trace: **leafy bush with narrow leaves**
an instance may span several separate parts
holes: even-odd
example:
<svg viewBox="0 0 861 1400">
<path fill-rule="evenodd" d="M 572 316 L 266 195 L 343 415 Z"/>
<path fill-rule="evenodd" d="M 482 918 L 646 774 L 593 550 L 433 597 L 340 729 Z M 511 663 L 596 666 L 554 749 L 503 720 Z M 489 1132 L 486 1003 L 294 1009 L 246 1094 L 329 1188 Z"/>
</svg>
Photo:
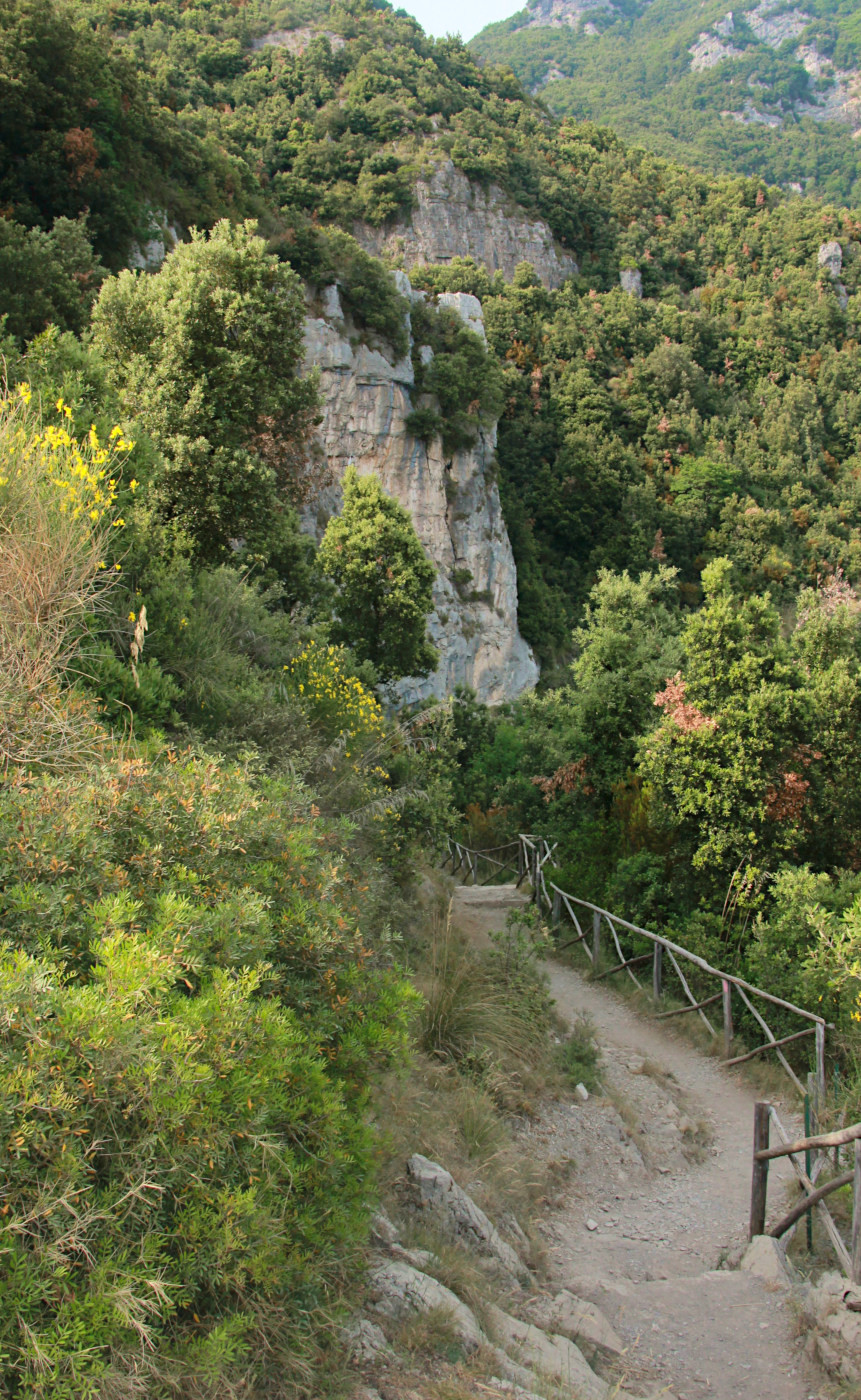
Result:
<svg viewBox="0 0 861 1400">
<path fill-rule="evenodd" d="M 56 779 L 19 776 L 0 788 L 0 1291 L 0 1392 L 33 1400 L 77 1400 L 96 1395 L 127 1394 L 135 1376 L 151 1395 L 232 1395 L 271 1364 L 283 1384 L 311 1345 L 308 1318 L 323 1304 L 362 1229 L 372 1156 L 363 1110 L 368 1081 L 401 1050 L 410 993 L 364 943 L 357 910 L 359 872 L 350 869 L 347 824 L 316 819 L 301 787 L 285 780 L 255 781 L 246 771 L 208 759 L 170 753 Z"/>
</svg>

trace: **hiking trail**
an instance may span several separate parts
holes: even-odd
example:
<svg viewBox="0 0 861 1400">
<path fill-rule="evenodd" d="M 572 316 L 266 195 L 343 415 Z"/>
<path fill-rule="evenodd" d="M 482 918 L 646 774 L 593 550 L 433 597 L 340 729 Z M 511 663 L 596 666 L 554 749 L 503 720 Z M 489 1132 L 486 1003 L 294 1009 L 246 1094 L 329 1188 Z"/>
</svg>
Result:
<svg viewBox="0 0 861 1400">
<path fill-rule="evenodd" d="M 552 1273 L 558 1284 L 594 1301 L 606 1313 L 628 1345 L 625 1371 L 627 1387 L 664 1385 L 677 1400 L 823 1400 L 836 1392 L 805 1352 L 783 1291 L 746 1272 L 719 1267 L 726 1259 L 739 1257 L 746 1243 L 750 1196 L 754 1093 L 737 1071 L 727 1070 L 678 1033 L 641 1016 L 605 983 L 591 983 L 574 970 L 550 958 L 546 965 L 558 1015 L 571 1026 L 584 1014 L 592 1023 L 602 1054 L 600 1073 L 607 1095 L 593 1094 L 586 1103 L 553 1103 L 520 1130 L 524 1149 L 559 1166 L 560 1190 L 542 1224 Z M 452 926 L 480 947 L 490 931 L 501 928 L 510 909 L 527 900 L 513 885 L 456 887 L 451 905 Z M 777 1218 L 792 1169 L 783 1161 L 771 1165 L 768 1217 Z M 788 1130 L 800 1126 L 788 1102 L 773 1100 Z"/>
</svg>

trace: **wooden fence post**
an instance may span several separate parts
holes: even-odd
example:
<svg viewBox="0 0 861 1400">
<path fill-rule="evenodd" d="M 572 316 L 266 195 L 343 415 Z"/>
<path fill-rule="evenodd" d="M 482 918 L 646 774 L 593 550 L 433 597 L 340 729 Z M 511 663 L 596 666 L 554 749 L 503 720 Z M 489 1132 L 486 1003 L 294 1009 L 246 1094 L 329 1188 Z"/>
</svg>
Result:
<svg viewBox="0 0 861 1400">
<path fill-rule="evenodd" d="M 656 942 L 654 945 L 653 957 L 652 982 L 653 999 L 657 1002 L 661 1000 L 662 992 L 662 978 L 663 944 Z"/>
<path fill-rule="evenodd" d="M 518 839 L 518 884 L 520 883 L 525 872 L 524 857 L 524 844 L 522 839 Z"/>
<path fill-rule="evenodd" d="M 858 1284 L 861 1280 L 861 1139 L 856 1139 L 854 1145 L 854 1170 L 852 1236 L 851 1244 L 852 1264 L 852 1282 Z"/>
<path fill-rule="evenodd" d="M 826 1083 L 825 1074 L 825 1023 L 817 1022 L 815 1028 L 816 1073 L 817 1107 L 817 1114 L 823 1111 L 825 1102 Z"/>
<path fill-rule="evenodd" d="M 753 1163 L 749 1233 L 750 1239 L 765 1233 L 767 1191 L 768 1161 L 757 1161 L 755 1153 L 769 1148 L 770 1106 L 768 1102 L 755 1102 L 754 1114 Z"/>
<path fill-rule="evenodd" d="M 593 911 L 592 961 L 593 969 L 598 967 L 600 953 L 601 921 L 602 915 L 597 911 Z"/>
<path fill-rule="evenodd" d="M 732 1055 L 733 1027 L 732 1014 L 731 985 L 727 980 L 722 980 L 723 1022 L 724 1050 L 724 1058 L 729 1059 Z"/>
<path fill-rule="evenodd" d="M 561 923 L 561 917 L 562 901 L 561 894 L 558 889 L 554 888 L 553 893 L 553 899 L 551 915 L 551 924 L 554 929 L 559 927 Z"/>
</svg>

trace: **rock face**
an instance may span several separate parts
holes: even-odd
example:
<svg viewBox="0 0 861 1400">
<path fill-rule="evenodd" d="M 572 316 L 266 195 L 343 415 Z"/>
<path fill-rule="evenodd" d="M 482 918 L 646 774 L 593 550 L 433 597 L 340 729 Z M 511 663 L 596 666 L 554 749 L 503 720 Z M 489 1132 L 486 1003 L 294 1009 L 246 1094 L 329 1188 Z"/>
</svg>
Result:
<svg viewBox="0 0 861 1400">
<path fill-rule="evenodd" d="M 492 704 L 514 697 L 534 685 L 539 673 L 531 652 L 517 630 L 517 575 L 494 478 L 495 428 L 481 433 L 475 448 L 445 458 L 438 438 L 426 445 L 407 431 L 406 420 L 413 408 L 410 392 L 414 377 L 410 357 L 393 364 L 381 350 L 359 343 L 353 329 L 345 322 L 334 287 L 327 290 L 325 312 L 305 319 L 305 368 L 319 368 L 323 416 L 314 450 L 327 466 L 328 480 L 303 518 L 306 530 L 319 535 L 342 504 L 341 479 L 350 462 L 360 474 L 376 473 L 385 491 L 408 509 L 419 536 L 438 572 L 434 588 L 435 610 L 429 621 L 429 632 L 441 656 L 437 671 L 426 679 L 401 683 L 400 698 L 406 701 L 448 696 L 459 683 L 473 687 L 481 700 Z M 464 296 L 462 312 L 473 329 L 482 309 L 476 298 Z M 400 289 L 409 292 L 409 280 L 400 273 Z"/>
<path fill-rule="evenodd" d="M 827 1371 L 838 1380 L 855 1387 L 861 1382 L 861 1291 L 836 1272 L 829 1272 L 822 1276 L 816 1286 L 809 1290 L 804 1301 L 804 1311 L 807 1321 L 815 1327 L 814 1346 L 816 1355 Z"/>
<path fill-rule="evenodd" d="M 495 185 L 486 190 L 471 181 L 448 160 L 437 165 L 429 179 L 416 182 L 416 204 L 409 217 L 377 230 L 361 223 L 355 226 L 356 237 L 368 251 L 401 260 L 407 269 L 417 265 L 447 263 L 457 256 L 470 257 L 493 272 L 499 270 L 510 280 L 518 263 L 528 261 L 544 284 L 553 289 L 579 270 L 575 258 L 557 245 L 547 225 L 540 219 L 531 219 Z"/>
<path fill-rule="evenodd" d="M 533 1371 L 553 1377 L 570 1387 L 581 1400 L 604 1400 L 610 1393 L 610 1386 L 594 1373 L 575 1344 L 561 1335 L 549 1335 L 533 1325 L 524 1322 L 504 1312 L 493 1304 L 488 1304 L 487 1311 L 490 1323 L 502 1347 L 520 1364 Z"/>
<path fill-rule="evenodd" d="M 160 268 L 166 257 L 182 240 L 182 234 L 177 225 L 171 221 L 165 209 L 152 210 L 148 212 L 149 217 L 151 237 L 142 244 L 135 241 L 130 245 L 127 262 L 130 269 L 137 271 L 155 272 Z"/>
<path fill-rule="evenodd" d="M 620 285 L 623 291 L 638 298 L 642 298 L 643 293 L 642 286 L 642 275 L 640 269 L 624 269 L 620 271 Z"/>
<path fill-rule="evenodd" d="M 371 1271 L 367 1279 L 373 1308 L 379 1315 L 400 1321 L 414 1314 L 425 1314 L 442 1308 L 451 1317 L 452 1329 L 467 1355 L 476 1351 L 486 1340 L 472 1311 L 446 1286 L 403 1261 L 393 1260 L 382 1264 Z"/>
<path fill-rule="evenodd" d="M 407 1163 L 407 1175 L 421 1209 L 430 1212 L 444 1231 L 461 1240 L 480 1254 L 493 1258 L 507 1272 L 515 1276 L 524 1276 L 528 1272 L 514 1249 L 503 1240 L 490 1220 L 444 1168 L 419 1154 L 414 1154 Z"/>
<path fill-rule="evenodd" d="M 576 29 L 582 26 L 585 28 L 584 17 L 595 11 L 616 14 L 616 7 L 611 0 L 530 0 L 527 10 L 528 17 L 521 27 L 525 28 L 544 27 L 558 28 L 565 27 Z"/>
<path fill-rule="evenodd" d="M 831 240 L 820 245 L 817 257 L 818 265 L 825 270 L 833 282 L 839 305 L 842 310 L 846 310 L 848 303 L 848 294 L 845 286 L 840 280 L 843 263 L 843 252 L 841 244 L 836 240 Z"/>
</svg>

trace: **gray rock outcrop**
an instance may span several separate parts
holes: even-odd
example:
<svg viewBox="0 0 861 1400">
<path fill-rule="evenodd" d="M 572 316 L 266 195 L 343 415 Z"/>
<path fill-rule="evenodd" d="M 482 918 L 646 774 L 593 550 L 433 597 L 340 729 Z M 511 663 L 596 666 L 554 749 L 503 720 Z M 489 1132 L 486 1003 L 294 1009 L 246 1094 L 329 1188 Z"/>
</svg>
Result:
<svg viewBox="0 0 861 1400">
<path fill-rule="evenodd" d="M 804 1301 L 804 1314 L 814 1328 L 814 1348 L 819 1360 L 830 1375 L 854 1387 L 861 1383 L 861 1289 L 852 1285 L 838 1272 L 828 1272 L 821 1277 L 816 1285 L 808 1291 Z"/>
<path fill-rule="evenodd" d="M 833 282 L 839 305 L 842 310 L 846 310 L 848 303 L 848 294 L 845 286 L 840 279 L 843 265 L 843 252 L 841 244 L 836 240 L 830 240 L 819 246 L 817 258 L 818 265 L 825 270 Z"/>
<path fill-rule="evenodd" d="M 837 279 L 842 272 L 843 256 L 841 244 L 836 240 L 830 240 L 820 245 L 817 256 L 818 265 L 826 270 L 831 279 Z"/>
<path fill-rule="evenodd" d="M 370 252 L 389 255 L 409 269 L 415 265 L 449 263 L 455 256 L 470 257 L 493 272 L 499 270 L 510 281 L 517 265 L 527 260 L 545 285 L 553 289 L 579 270 L 575 258 L 556 243 L 549 228 L 541 219 L 531 218 L 496 185 L 485 189 L 470 180 L 447 159 L 437 164 L 429 178 L 418 181 L 415 188 L 415 205 L 409 216 L 377 229 L 365 224 L 356 224 L 354 231 L 359 242 Z"/>
<path fill-rule="evenodd" d="M 354 1318 L 342 1330 L 341 1336 L 352 1359 L 358 1364 L 362 1365 L 393 1357 L 394 1354 L 389 1347 L 385 1335 L 379 1326 L 366 1318 Z"/>
<path fill-rule="evenodd" d="M 407 1163 L 407 1174 L 420 1208 L 432 1214 L 443 1232 L 463 1241 L 478 1254 L 493 1258 L 508 1273 L 514 1276 L 525 1276 L 528 1271 L 514 1249 L 503 1240 L 490 1220 L 444 1168 L 419 1154 L 414 1154 Z"/>
<path fill-rule="evenodd" d="M 493 1304 L 487 1304 L 489 1324 L 503 1349 L 519 1363 L 534 1372 L 551 1376 L 564 1383 L 582 1400 L 605 1400 L 611 1391 L 609 1385 L 595 1374 L 576 1345 L 562 1335 L 549 1335 L 537 1327 L 507 1314 Z"/>
<path fill-rule="evenodd" d="M 640 269 L 622 269 L 619 276 L 620 280 L 620 285 L 623 291 L 639 299 L 643 296 L 642 279 L 642 275 Z"/>
<path fill-rule="evenodd" d="M 182 240 L 182 234 L 176 223 L 172 221 L 165 209 L 148 209 L 147 214 L 150 227 L 150 238 L 141 243 L 134 240 L 130 246 L 128 256 L 128 265 L 130 269 L 138 271 L 157 272 L 167 256 Z"/>
<path fill-rule="evenodd" d="M 326 469 L 324 482 L 304 516 L 304 527 L 319 537 L 329 517 L 340 510 L 342 476 L 351 462 L 360 474 L 376 473 L 385 491 L 408 509 L 420 539 L 437 570 L 429 632 L 441 656 L 437 671 L 425 679 L 401 683 L 400 697 L 406 701 L 449 696 L 459 683 L 474 688 L 480 699 L 491 704 L 513 698 L 536 683 L 538 672 L 532 653 L 518 631 L 516 569 L 494 477 L 495 427 L 481 432 L 474 448 L 445 457 L 439 438 L 426 445 L 410 433 L 405 422 L 412 411 L 413 366 L 409 356 L 394 364 L 381 350 L 362 344 L 343 316 L 335 287 L 326 290 L 326 313 L 307 317 L 305 329 L 305 367 L 319 370 L 323 413 L 313 450 Z M 481 319 L 479 301 L 464 295 L 462 309 L 472 324 Z M 409 289 L 408 278 L 400 273 L 400 288 Z M 461 580 L 469 578 L 468 592 Z"/>
<path fill-rule="evenodd" d="M 561 1291 L 540 1310 L 537 1320 L 545 1330 L 560 1334 L 588 1349 L 597 1350 L 612 1358 L 620 1357 L 625 1352 L 625 1344 L 604 1314 L 595 1304 L 581 1299 L 566 1289 Z"/>
<path fill-rule="evenodd" d="M 486 1339 L 472 1311 L 447 1287 L 403 1261 L 391 1260 L 381 1264 L 370 1272 L 368 1279 L 371 1306 L 382 1316 L 401 1321 L 415 1314 L 426 1314 L 439 1309 L 448 1312 L 454 1334 L 467 1354 L 475 1352 Z"/>
</svg>

